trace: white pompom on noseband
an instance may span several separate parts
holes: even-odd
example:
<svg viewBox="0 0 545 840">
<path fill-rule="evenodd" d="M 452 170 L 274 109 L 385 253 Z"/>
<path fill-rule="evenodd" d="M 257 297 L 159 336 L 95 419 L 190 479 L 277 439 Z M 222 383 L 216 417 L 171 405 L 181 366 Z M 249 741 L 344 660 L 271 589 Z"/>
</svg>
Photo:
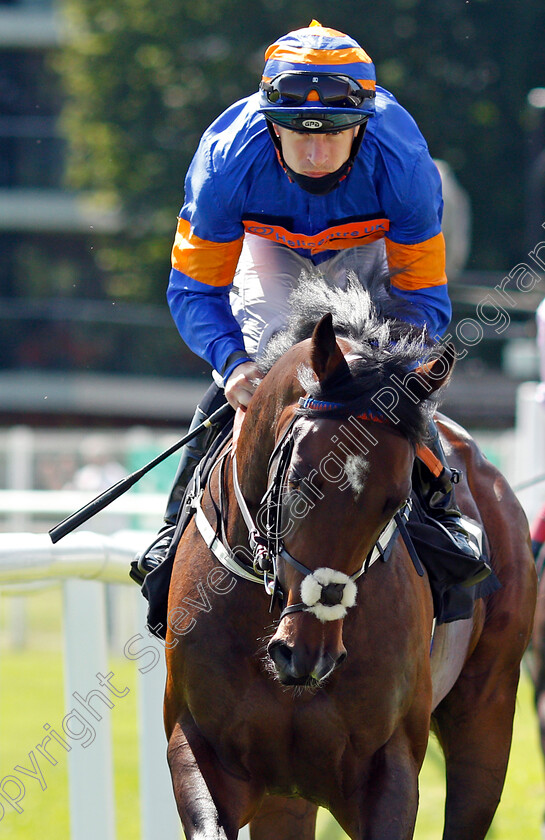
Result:
<svg viewBox="0 0 545 840">
<path fill-rule="evenodd" d="M 305 612 L 310 612 L 323 622 L 343 619 L 346 615 L 347 609 L 354 605 L 356 601 L 357 588 L 355 582 L 347 575 L 342 572 L 323 567 L 306 576 L 301 583 L 301 598 L 305 606 Z M 331 584 L 343 586 L 342 596 L 339 602 L 335 604 L 321 603 L 323 589 Z"/>
</svg>

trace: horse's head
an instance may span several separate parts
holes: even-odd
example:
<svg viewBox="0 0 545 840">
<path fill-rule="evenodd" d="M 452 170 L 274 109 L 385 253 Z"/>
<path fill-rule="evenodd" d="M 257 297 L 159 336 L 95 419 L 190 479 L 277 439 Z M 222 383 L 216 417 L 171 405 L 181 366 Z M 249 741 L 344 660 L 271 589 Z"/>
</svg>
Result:
<svg viewBox="0 0 545 840">
<path fill-rule="evenodd" d="M 377 541 L 384 542 L 395 529 L 394 517 L 406 504 L 411 492 L 411 476 L 416 444 L 427 426 L 426 400 L 448 379 L 454 361 L 451 347 L 435 351 L 434 359 L 423 366 L 404 368 L 404 379 L 400 379 L 400 369 L 383 364 L 380 380 L 370 389 L 364 365 L 347 339 L 336 339 L 330 314 L 318 323 L 308 343 L 308 377 L 312 394 L 286 414 L 270 464 L 265 516 L 267 530 L 275 535 L 276 579 L 284 597 L 282 618 L 267 648 L 279 681 L 287 685 L 313 685 L 327 678 L 348 656 L 343 643 L 343 620 L 357 600 L 357 581 L 371 561 Z M 365 383 L 363 403 L 361 397 L 361 379 Z"/>
</svg>

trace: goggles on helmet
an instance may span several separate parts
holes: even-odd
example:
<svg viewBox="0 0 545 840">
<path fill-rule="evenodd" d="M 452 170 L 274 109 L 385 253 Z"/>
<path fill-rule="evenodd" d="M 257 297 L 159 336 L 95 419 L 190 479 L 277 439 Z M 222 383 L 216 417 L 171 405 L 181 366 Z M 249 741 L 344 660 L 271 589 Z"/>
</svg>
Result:
<svg viewBox="0 0 545 840">
<path fill-rule="evenodd" d="M 307 101 L 309 94 L 313 91 L 317 92 L 320 102 L 324 105 L 337 108 L 361 108 L 365 99 L 374 97 L 374 91 L 364 89 L 358 82 L 346 75 L 335 75 L 327 73 L 317 73 L 302 71 L 295 71 L 278 74 L 271 82 L 262 81 L 260 87 L 270 104 L 274 106 L 293 105 L 299 105 Z"/>
<path fill-rule="evenodd" d="M 303 71 L 292 71 L 279 74 L 269 82 L 263 80 L 260 85 L 261 97 L 260 109 L 271 122 L 294 131 L 321 133 L 345 130 L 366 122 L 373 113 L 375 92 L 364 88 L 355 80 L 346 75 Z"/>
</svg>

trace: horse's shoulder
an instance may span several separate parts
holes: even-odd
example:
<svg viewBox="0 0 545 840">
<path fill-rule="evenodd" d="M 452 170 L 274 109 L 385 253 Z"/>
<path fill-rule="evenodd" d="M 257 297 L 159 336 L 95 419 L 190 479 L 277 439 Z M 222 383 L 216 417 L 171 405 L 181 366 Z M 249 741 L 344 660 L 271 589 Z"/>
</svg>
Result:
<svg viewBox="0 0 545 840">
<path fill-rule="evenodd" d="M 520 505 L 507 480 L 498 467 L 487 458 L 476 441 L 466 429 L 445 415 L 437 413 L 435 417 L 449 465 L 459 469 L 466 476 L 476 502 L 489 496 L 508 508 L 512 507 L 519 509 Z"/>
<path fill-rule="evenodd" d="M 449 461 L 454 461 L 450 466 L 458 467 L 462 466 L 466 471 L 483 471 L 488 481 L 493 477 L 501 477 L 500 471 L 485 457 L 476 441 L 465 428 L 447 416 L 437 412 L 435 417 L 445 452 Z"/>
<path fill-rule="evenodd" d="M 465 428 L 443 414 L 437 414 L 436 419 L 449 465 L 462 471 L 463 479 L 456 494 L 464 495 L 464 486 L 468 487 L 482 515 L 484 506 L 497 509 L 499 518 L 508 517 L 517 521 L 522 529 L 526 528 L 526 520 L 518 499 L 501 471 L 484 454 L 477 443 Z"/>
<path fill-rule="evenodd" d="M 449 443 L 458 443 L 471 447 L 477 445 L 470 434 L 465 428 L 448 416 L 439 412 L 435 412 L 435 419 L 442 437 L 446 438 Z"/>
</svg>

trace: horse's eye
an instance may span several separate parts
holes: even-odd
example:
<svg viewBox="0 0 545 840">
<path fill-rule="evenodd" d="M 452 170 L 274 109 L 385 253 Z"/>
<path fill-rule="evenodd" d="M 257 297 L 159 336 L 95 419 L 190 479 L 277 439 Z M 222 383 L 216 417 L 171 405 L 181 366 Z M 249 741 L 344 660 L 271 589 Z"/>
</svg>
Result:
<svg viewBox="0 0 545 840">
<path fill-rule="evenodd" d="M 302 478 L 296 474 L 294 472 L 288 476 L 288 488 L 292 491 L 296 491 L 300 489 L 302 482 Z"/>
</svg>

